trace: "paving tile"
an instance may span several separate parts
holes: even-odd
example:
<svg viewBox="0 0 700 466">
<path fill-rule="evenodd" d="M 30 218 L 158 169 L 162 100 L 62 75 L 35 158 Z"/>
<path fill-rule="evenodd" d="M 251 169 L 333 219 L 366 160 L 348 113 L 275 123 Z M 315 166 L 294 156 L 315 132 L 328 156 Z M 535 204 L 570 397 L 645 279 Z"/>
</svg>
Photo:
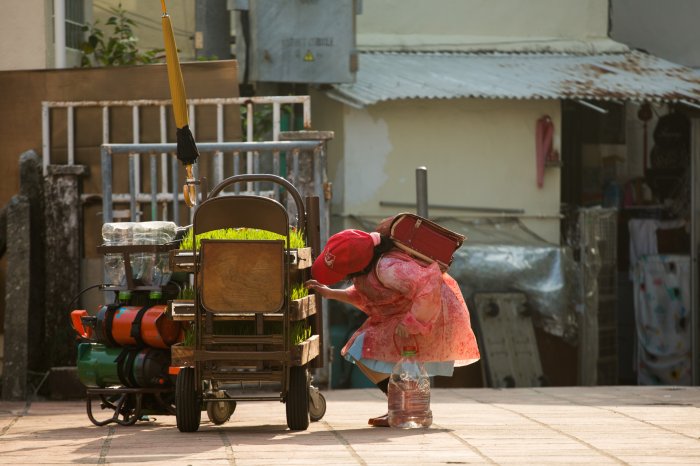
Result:
<svg viewBox="0 0 700 466">
<path fill-rule="evenodd" d="M 700 389 L 695 387 L 540 387 L 515 389 L 435 389 L 432 394 L 433 426 L 428 429 L 405 430 L 369 427 L 366 419 L 386 412 L 386 398 L 375 389 L 335 390 L 323 393 L 327 400 L 327 413 L 321 421 L 312 423 L 306 431 L 291 432 L 287 429 L 284 405 L 278 402 L 240 402 L 231 420 L 222 426 L 215 426 L 204 417 L 197 433 L 179 433 L 174 416 L 155 416 L 155 420 L 127 427 L 114 425 L 99 427 L 91 425 L 82 402 L 0 402 L 0 464 L 11 464 L 208 465 L 258 466 L 263 465 L 360 465 L 531 464 L 535 465 L 564 464 L 700 464 L 700 415 Z"/>
</svg>

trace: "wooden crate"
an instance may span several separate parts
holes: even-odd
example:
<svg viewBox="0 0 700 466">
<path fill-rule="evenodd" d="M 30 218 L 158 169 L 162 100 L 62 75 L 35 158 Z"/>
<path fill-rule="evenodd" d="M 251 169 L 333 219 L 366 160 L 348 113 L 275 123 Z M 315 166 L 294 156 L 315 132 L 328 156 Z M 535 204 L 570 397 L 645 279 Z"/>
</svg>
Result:
<svg viewBox="0 0 700 466">
<path fill-rule="evenodd" d="M 308 296 L 295 300 L 290 301 L 290 306 L 289 321 L 298 321 L 306 318 L 312 315 L 316 314 L 315 295 L 308 295 Z"/>
<path fill-rule="evenodd" d="M 171 366 L 181 367 L 184 366 L 194 366 L 194 348 L 190 346 L 183 346 L 183 343 L 178 343 L 171 346 Z"/>
<path fill-rule="evenodd" d="M 320 343 L 319 335 L 312 335 L 310 338 L 298 344 L 291 347 L 290 361 L 292 365 L 300 366 L 306 364 L 319 355 Z"/>
</svg>

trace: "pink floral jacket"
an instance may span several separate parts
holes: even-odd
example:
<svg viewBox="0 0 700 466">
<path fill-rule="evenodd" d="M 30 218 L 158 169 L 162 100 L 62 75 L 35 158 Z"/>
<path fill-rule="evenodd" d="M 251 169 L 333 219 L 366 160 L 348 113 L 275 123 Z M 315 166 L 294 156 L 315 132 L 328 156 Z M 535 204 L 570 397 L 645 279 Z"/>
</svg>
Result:
<svg viewBox="0 0 700 466">
<path fill-rule="evenodd" d="M 417 345 L 417 358 L 423 361 L 454 361 L 456 366 L 471 364 L 479 359 L 480 355 L 476 340 L 470 324 L 469 312 L 456 281 L 446 273 L 442 273 L 437 264 L 426 264 L 415 260 L 402 251 L 394 250 L 381 256 L 373 272 L 353 279 L 353 285 L 347 289 L 348 295 L 354 305 L 368 315 L 368 319 L 352 336 L 341 352 L 344 356 L 359 334 L 364 333 L 363 357 L 383 361 L 394 362 L 400 358 L 401 347 L 405 344 Z M 395 335 L 396 326 L 402 322 L 412 336 L 406 341 Z"/>
</svg>

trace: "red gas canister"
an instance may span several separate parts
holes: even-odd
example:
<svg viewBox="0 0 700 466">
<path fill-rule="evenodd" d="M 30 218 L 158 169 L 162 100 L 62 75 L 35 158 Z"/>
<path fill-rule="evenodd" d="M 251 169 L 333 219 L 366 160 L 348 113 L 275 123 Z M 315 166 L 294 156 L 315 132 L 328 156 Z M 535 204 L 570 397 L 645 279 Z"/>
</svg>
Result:
<svg viewBox="0 0 700 466">
<path fill-rule="evenodd" d="M 85 311 L 74 311 L 71 315 L 73 325 L 81 336 L 104 344 L 111 347 L 118 346 L 146 346 L 165 349 L 182 340 L 183 334 L 180 322 L 171 320 L 165 316 L 166 305 L 144 306 L 146 307 L 132 306 L 106 305 L 100 308 L 90 325 L 86 325 Z M 81 326 L 77 327 L 78 322 Z"/>
</svg>

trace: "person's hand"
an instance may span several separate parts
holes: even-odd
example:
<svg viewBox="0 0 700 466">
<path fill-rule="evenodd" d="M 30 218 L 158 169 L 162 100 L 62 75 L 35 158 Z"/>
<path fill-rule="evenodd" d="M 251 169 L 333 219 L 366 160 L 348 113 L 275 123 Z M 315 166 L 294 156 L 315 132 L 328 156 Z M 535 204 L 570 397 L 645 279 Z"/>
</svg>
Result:
<svg viewBox="0 0 700 466">
<path fill-rule="evenodd" d="M 399 336 L 399 337 L 406 338 L 410 335 L 403 323 L 398 323 L 395 329 L 395 334 Z"/>
<path fill-rule="evenodd" d="M 327 296 L 331 289 L 325 285 L 322 284 L 315 280 L 312 279 L 305 282 L 304 285 L 306 288 L 311 290 L 323 297 L 327 297 Z"/>
</svg>

